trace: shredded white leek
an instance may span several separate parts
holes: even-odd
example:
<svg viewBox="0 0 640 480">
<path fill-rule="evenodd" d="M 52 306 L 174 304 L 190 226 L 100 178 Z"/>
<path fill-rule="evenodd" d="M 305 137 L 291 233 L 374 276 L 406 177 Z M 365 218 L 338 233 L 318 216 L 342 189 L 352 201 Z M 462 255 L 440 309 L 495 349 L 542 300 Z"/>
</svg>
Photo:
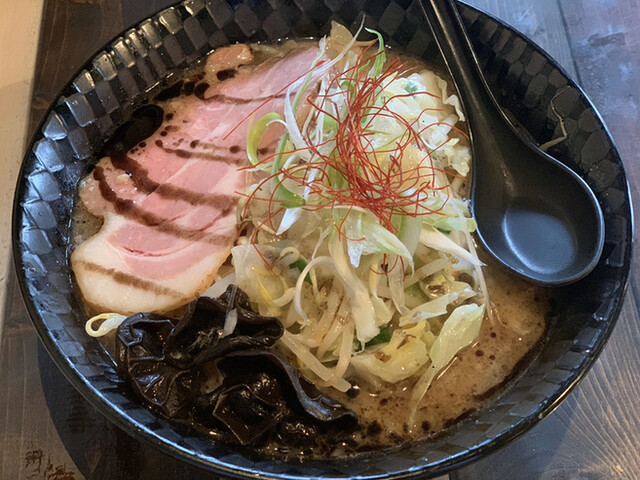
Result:
<svg viewBox="0 0 640 480">
<path fill-rule="evenodd" d="M 314 374 L 326 382 L 332 381 L 334 388 L 340 391 L 345 392 L 351 388 L 351 384 L 343 378 L 333 379 L 333 372 L 322 364 L 315 355 L 314 355 L 298 341 L 296 339 L 294 335 L 286 331 L 281 338 L 282 343 L 289 348 L 308 369 Z"/>
<path fill-rule="evenodd" d="M 308 75 L 293 82 L 285 93 L 283 115 L 267 114 L 249 133 L 252 159 L 264 129 L 272 122 L 280 122 L 286 129 L 271 160 L 263 160 L 258 167 L 272 174 L 270 180 L 261 184 L 260 196 L 273 201 L 243 203 L 244 223 L 250 225 L 248 236 L 254 233 L 256 246 L 240 245 L 232 250 L 237 285 L 245 290 L 259 311 L 276 315 L 287 329 L 279 343 L 319 385 L 345 391 L 351 386 L 347 379 L 355 374 L 377 386 L 419 376 L 413 395 L 418 403 L 439 371 L 476 336 L 489 297 L 471 235 L 476 226 L 463 195 L 471 159 L 467 138 L 458 133 L 464 119 L 459 100 L 445 81 L 430 70 L 408 74 L 398 71 L 383 76 L 369 105 L 354 107 L 349 103 L 361 78 L 378 78 L 385 70 L 385 48 L 377 31 L 378 49 L 356 41 L 343 26 L 334 25 L 331 36 L 322 40 Z M 330 162 L 342 160 L 337 129 L 351 118 L 353 108 L 363 108 L 361 146 L 365 160 L 353 167 L 366 189 L 367 201 L 330 201 L 335 192 L 361 195 L 344 172 Z M 385 217 L 368 204 L 389 192 L 375 190 L 374 172 L 398 176 L 396 187 L 401 194 L 394 203 L 410 198 L 411 203 Z M 376 115 L 385 108 L 393 113 Z M 312 102 L 304 111 L 299 107 Z"/>
<path fill-rule="evenodd" d="M 236 273 L 232 273 L 218 280 L 201 295 L 203 296 L 207 296 L 211 298 L 217 298 L 221 296 L 227 289 L 231 284 L 235 283 L 236 279 Z"/>
<path fill-rule="evenodd" d="M 231 335 L 235 329 L 238 319 L 238 313 L 237 308 L 232 309 L 226 313 L 225 320 L 223 327 L 222 338 Z"/>
</svg>

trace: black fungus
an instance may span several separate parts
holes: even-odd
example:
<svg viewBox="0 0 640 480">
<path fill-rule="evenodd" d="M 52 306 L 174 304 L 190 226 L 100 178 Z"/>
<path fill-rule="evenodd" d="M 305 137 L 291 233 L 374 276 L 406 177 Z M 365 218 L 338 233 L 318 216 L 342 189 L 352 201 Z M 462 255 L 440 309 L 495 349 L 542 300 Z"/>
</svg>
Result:
<svg viewBox="0 0 640 480">
<path fill-rule="evenodd" d="M 355 413 L 323 394 L 280 356 L 268 350 L 245 350 L 229 354 L 219 362 L 218 367 L 225 377 L 221 386 L 197 402 L 198 408 L 192 413 L 199 423 L 211 426 L 218 422 L 223 423 L 235 436 L 239 443 L 246 445 L 254 443 L 259 439 L 275 440 L 285 445 L 311 447 L 315 442 L 318 432 L 332 429 L 343 434 L 352 432 L 357 424 Z"/>
<path fill-rule="evenodd" d="M 196 370 L 184 370 L 167 362 L 167 343 L 175 326 L 173 320 L 160 318 L 149 314 L 138 314 L 126 319 L 120 326 L 117 333 L 116 356 L 119 374 L 123 379 L 127 380 L 133 389 L 147 404 L 168 417 L 174 417 L 189 404 L 191 398 L 200 392 L 200 372 Z"/>
<path fill-rule="evenodd" d="M 226 377 L 222 385 L 211 394 L 200 397 L 196 402 L 193 411 L 193 418 L 199 424 L 215 429 L 216 425 L 222 424 L 232 433 L 240 444 L 247 445 L 254 443 L 267 432 L 271 430 L 279 424 L 287 412 L 286 402 L 282 394 L 281 388 L 277 381 L 265 374 L 257 374 L 243 375 L 237 378 Z"/>
<path fill-rule="evenodd" d="M 202 297 L 190 305 L 184 318 L 175 320 L 148 313 L 140 313 L 126 319 L 118 329 L 116 347 L 118 370 L 121 377 L 129 382 L 134 390 L 148 404 L 168 417 L 177 416 L 200 392 L 202 377 L 199 366 L 234 350 L 270 346 L 283 334 L 282 325 L 274 318 L 260 316 L 250 310 L 246 294 L 239 289 L 231 288 L 217 300 Z M 223 337 L 223 329 L 227 312 L 236 308 L 238 313 L 237 326 L 231 334 Z"/>
<path fill-rule="evenodd" d="M 268 350 L 259 350 L 255 351 L 240 351 L 229 355 L 219 363 L 220 370 L 225 373 L 227 378 L 237 377 L 243 372 L 267 373 L 287 389 L 286 394 L 290 395 L 295 402 L 292 407 L 304 412 L 316 419 L 324 422 L 328 422 L 354 415 L 350 410 L 322 393 L 311 383 L 304 378 L 297 369 L 293 367 L 280 356 Z"/>
<path fill-rule="evenodd" d="M 231 286 L 217 299 L 202 297 L 190 304 L 185 315 L 177 320 L 151 314 L 138 314 L 126 319 L 117 330 L 116 357 L 120 374 L 147 405 L 166 417 L 175 419 L 209 435 L 243 445 L 265 445 L 271 442 L 284 447 L 311 448 L 316 444 L 318 436 L 330 434 L 332 439 L 347 436 L 357 428 L 357 419 L 352 411 L 323 394 L 284 359 L 269 349 L 283 333 L 283 326 L 274 318 L 261 316 L 251 310 L 248 297 L 237 287 Z M 214 391 L 203 391 L 213 361 L 224 379 Z M 234 308 L 237 312 L 237 323 L 231 335 L 223 336 L 225 318 Z"/>
<path fill-rule="evenodd" d="M 242 290 L 230 286 L 223 295 L 216 299 L 201 296 L 196 302 L 192 313 L 187 315 L 179 322 L 169 340 L 171 342 L 169 355 L 172 363 L 183 368 L 189 368 L 215 358 L 219 358 L 232 351 L 272 346 L 283 333 L 283 328 L 279 321 L 272 317 L 263 317 L 251 310 L 248 298 Z M 232 334 L 222 337 L 226 314 L 233 309 L 237 309 L 237 323 Z"/>
</svg>

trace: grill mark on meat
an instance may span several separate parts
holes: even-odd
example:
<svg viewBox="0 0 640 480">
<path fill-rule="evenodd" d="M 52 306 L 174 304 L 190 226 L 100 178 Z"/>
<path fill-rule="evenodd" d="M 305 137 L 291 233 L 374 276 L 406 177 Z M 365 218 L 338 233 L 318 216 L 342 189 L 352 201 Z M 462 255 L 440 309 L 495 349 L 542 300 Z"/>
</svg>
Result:
<svg viewBox="0 0 640 480">
<path fill-rule="evenodd" d="M 263 97 L 245 98 L 233 97 L 222 94 L 216 94 L 205 100 L 209 102 L 214 102 L 214 101 L 226 104 L 230 104 L 239 105 L 262 102 L 263 103 L 275 99 L 282 99 L 286 97 L 285 93 Z"/>
<path fill-rule="evenodd" d="M 134 159 L 125 155 L 111 156 L 112 163 L 115 167 L 127 173 L 130 177 L 135 187 L 140 191 L 148 194 L 155 193 L 165 198 L 183 200 L 195 206 L 202 205 L 208 205 L 223 211 L 228 211 L 237 204 L 239 198 L 235 195 L 221 194 L 207 194 L 197 192 L 167 183 L 162 183 L 152 180 L 147 169 Z"/>
<path fill-rule="evenodd" d="M 190 148 L 195 149 L 197 148 L 205 150 L 214 151 L 229 152 L 235 154 L 243 152 L 246 152 L 246 150 L 243 146 L 239 145 L 233 145 L 229 147 L 225 145 L 221 146 L 214 143 L 208 142 L 201 140 L 195 139 L 190 144 Z"/>
<path fill-rule="evenodd" d="M 235 77 L 237 70 L 235 69 L 227 69 L 219 71 L 216 74 L 217 79 L 221 82 Z"/>
<path fill-rule="evenodd" d="M 182 94 L 186 96 L 189 96 L 193 94 L 195 89 L 195 81 L 188 81 L 184 83 L 182 90 Z"/>
<path fill-rule="evenodd" d="M 195 157 L 206 160 L 219 161 L 236 164 L 237 165 L 245 162 L 245 157 L 231 157 L 227 155 L 220 155 L 199 151 L 194 151 L 176 148 L 176 149 L 160 146 L 165 152 L 173 154 L 180 158 L 186 159 L 190 159 Z"/>
<path fill-rule="evenodd" d="M 196 157 L 206 160 L 218 161 L 218 160 L 243 166 L 246 162 L 246 158 L 243 154 L 239 157 L 231 157 L 226 155 L 209 153 L 211 151 L 228 152 L 232 154 L 245 153 L 246 149 L 238 145 L 233 145 L 229 147 L 222 147 L 212 143 L 208 143 L 195 140 L 190 145 L 193 149 L 192 151 L 183 149 L 172 149 L 165 147 L 161 147 L 165 152 L 174 154 L 181 158 L 187 159 Z M 275 154 L 275 146 L 258 148 L 257 153 L 260 155 Z M 197 142 L 194 148 L 194 142 Z M 194 149 L 198 147 L 201 149 Z"/>
<path fill-rule="evenodd" d="M 144 280 L 140 278 L 117 270 L 104 267 L 100 265 L 82 260 L 81 263 L 87 270 L 112 277 L 114 281 L 123 285 L 130 286 L 149 291 L 159 295 L 167 295 L 178 298 L 182 298 L 185 296 L 180 292 L 163 286 L 151 281 Z"/>
<path fill-rule="evenodd" d="M 201 100 L 205 100 L 205 94 L 209 87 L 209 83 L 203 82 L 205 83 L 200 83 L 196 85 L 194 91 L 194 95 Z"/>
<path fill-rule="evenodd" d="M 103 167 L 95 166 L 93 173 L 93 177 L 98 183 L 101 196 L 113 205 L 116 212 L 136 222 L 153 228 L 161 232 L 173 235 L 179 238 L 205 242 L 217 245 L 223 244 L 228 241 L 228 237 L 220 235 L 212 234 L 202 230 L 194 230 L 185 228 L 169 221 L 165 218 L 145 211 L 138 206 L 134 201 L 120 198 L 108 183 Z M 226 209 L 221 212 L 222 216 L 226 216 L 230 209 Z"/>
</svg>

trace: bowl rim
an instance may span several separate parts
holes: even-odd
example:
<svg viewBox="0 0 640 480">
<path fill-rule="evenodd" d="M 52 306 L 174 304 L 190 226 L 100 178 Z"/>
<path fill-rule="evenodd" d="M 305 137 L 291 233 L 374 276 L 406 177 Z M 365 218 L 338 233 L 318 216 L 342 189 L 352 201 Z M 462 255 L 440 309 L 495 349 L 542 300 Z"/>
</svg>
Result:
<svg viewBox="0 0 640 480">
<path fill-rule="evenodd" d="M 56 346 L 56 340 L 44 323 L 29 291 L 24 273 L 25 267 L 19 244 L 22 217 L 24 213 L 21 202 L 24 196 L 26 186 L 25 175 L 30 153 L 37 140 L 43 137 L 42 130 L 58 102 L 75 78 L 90 67 L 93 60 L 129 31 L 139 30 L 143 23 L 189 0 L 182 0 L 162 9 L 126 28 L 100 47 L 71 75 L 42 116 L 28 142 L 18 176 L 12 207 L 12 244 L 13 262 L 21 293 L 30 318 L 45 348 L 57 367 L 80 394 L 105 417 L 128 434 L 178 459 L 207 470 L 234 478 L 279 479 L 285 478 L 300 479 L 310 477 L 252 470 L 224 463 L 210 456 L 199 454 L 157 434 L 123 412 L 103 396 L 87 378 L 75 368 L 67 356 Z M 624 178 L 624 191 L 629 208 L 627 212 L 630 224 L 624 256 L 625 262 L 620 269 L 621 289 L 611 308 L 607 324 L 582 366 L 560 394 L 551 398 L 532 414 L 513 424 L 509 429 L 466 451 L 429 465 L 419 465 L 410 470 L 395 471 L 382 475 L 367 475 L 358 478 L 377 478 L 394 479 L 441 475 L 471 463 L 506 446 L 529 431 L 533 426 L 556 410 L 592 367 L 613 330 L 623 305 L 629 281 L 630 265 L 635 241 L 633 207 L 629 183 L 622 160 L 610 132 L 601 115 L 590 99 L 569 73 L 547 52 L 535 42 L 508 23 L 494 15 L 460 0 L 455 0 L 459 5 L 485 17 L 523 40 L 567 79 L 567 84 L 578 92 L 587 109 L 592 111 L 607 140 L 616 163 Z M 349 463 L 365 457 L 358 455 L 347 459 L 328 460 L 337 463 Z M 314 464 L 327 464 L 327 459 L 304 462 L 313 468 Z"/>
</svg>

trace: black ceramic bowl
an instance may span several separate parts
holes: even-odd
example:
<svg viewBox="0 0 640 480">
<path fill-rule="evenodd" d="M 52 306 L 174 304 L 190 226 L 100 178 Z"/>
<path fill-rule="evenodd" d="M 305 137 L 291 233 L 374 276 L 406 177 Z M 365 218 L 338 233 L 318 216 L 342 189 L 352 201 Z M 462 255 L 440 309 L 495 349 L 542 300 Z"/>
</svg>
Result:
<svg viewBox="0 0 640 480">
<path fill-rule="evenodd" d="M 39 335 L 54 361 L 78 390 L 107 417 L 135 437 L 146 440 L 167 453 L 227 476 L 277 478 L 326 477 L 395 478 L 439 474 L 478 458 L 515 439 L 552 411 L 586 373 L 610 334 L 620 309 L 628 276 L 632 233 L 630 197 L 621 160 L 603 123 L 583 93 L 546 54 L 521 35 L 487 15 L 461 4 L 461 11 L 492 88 L 503 107 L 537 143 L 544 143 L 562 134 L 552 103 L 566 126 L 569 137 L 552 148 L 549 153 L 580 173 L 595 191 L 606 218 L 606 243 L 600 263 L 592 274 L 579 283 L 558 291 L 558 300 L 543 350 L 517 381 L 494 404 L 475 413 L 434 440 L 363 457 L 293 464 L 249 458 L 228 447 L 186 433 L 122 394 L 114 366 L 98 341 L 84 334 L 85 320 L 74 292 L 68 258 L 71 218 L 77 184 L 97 159 L 93 156 L 150 89 L 221 45 L 237 42 L 267 41 L 286 37 L 318 37 L 327 33 L 333 18 L 355 29 L 365 12 L 367 26 L 381 30 L 389 44 L 437 63 L 441 60 L 417 5 L 410 0 L 339 1 L 333 0 L 187 0 L 154 16 L 115 40 L 85 65 L 79 74 L 67 85 L 39 129 L 24 160 L 15 199 L 13 229 L 15 263 L 26 304 Z"/>
</svg>

